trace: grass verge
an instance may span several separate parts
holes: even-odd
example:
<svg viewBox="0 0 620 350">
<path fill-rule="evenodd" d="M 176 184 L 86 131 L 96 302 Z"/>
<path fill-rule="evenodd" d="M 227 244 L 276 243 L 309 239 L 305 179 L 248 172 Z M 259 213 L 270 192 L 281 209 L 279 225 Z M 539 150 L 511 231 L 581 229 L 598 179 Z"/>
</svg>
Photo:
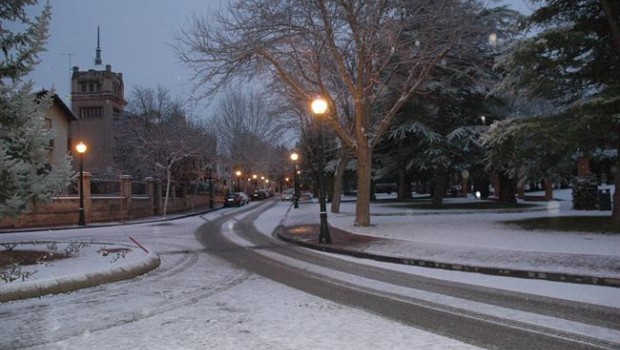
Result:
<svg viewBox="0 0 620 350">
<path fill-rule="evenodd" d="M 479 210 L 502 209 L 521 209 L 534 207 L 534 204 L 512 203 L 489 201 L 482 201 L 459 203 L 444 203 L 440 206 L 433 206 L 430 201 L 414 201 L 410 202 L 400 202 L 391 204 L 390 206 L 403 209 L 434 210 L 453 210 L 457 209 L 464 210 Z"/>
<path fill-rule="evenodd" d="M 611 216 L 561 216 L 557 217 L 546 217 L 507 221 L 504 223 L 511 225 L 516 225 L 528 230 L 549 230 L 573 232 L 582 232 L 601 233 L 616 234 L 620 233 L 620 225 L 613 222 Z"/>
</svg>

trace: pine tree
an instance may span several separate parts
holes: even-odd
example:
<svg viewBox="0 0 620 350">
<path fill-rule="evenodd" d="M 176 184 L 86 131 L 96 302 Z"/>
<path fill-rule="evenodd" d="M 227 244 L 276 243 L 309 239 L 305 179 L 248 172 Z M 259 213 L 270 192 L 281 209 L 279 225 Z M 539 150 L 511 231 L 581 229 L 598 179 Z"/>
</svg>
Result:
<svg viewBox="0 0 620 350">
<path fill-rule="evenodd" d="M 533 34 L 526 37 L 515 45 L 512 52 L 499 62 L 508 73 L 502 84 L 501 89 L 516 91 L 534 98 L 543 98 L 552 102 L 556 108 L 549 115 L 562 117 L 562 121 L 556 124 L 555 132 L 572 141 L 573 149 L 586 153 L 597 148 L 612 148 L 620 152 L 620 2 L 608 0 L 537 0 L 541 5 L 529 18 L 529 26 Z M 613 217 L 620 222 L 620 175 L 616 174 L 616 190 Z M 620 153 L 616 160 L 620 168 Z"/>
<path fill-rule="evenodd" d="M 49 94 L 38 98 L 33 94 L 32 83 L 23 81 L 26 75 L 33 70 L 38 61 L 38 54 L 44 50 L 51 13 L 50 6 L 45 6 L 40 14 L 33 19 L 27 17 L 26 8 L 37 4 L 36 0 L 14 0 L 0 2 L 0 46 L 2 58 L 0 62 L 0 216 L 9 215 L 16 215 L 34 207 L 40 202 L 46 202 L 56 193 L 68 185 L 73 173 L 68 156 L 59 166 L 53 167 L 47 163 L 47 147 L 51 136 L 45 125 L 44 114 L 51 102 Z M 23 31 L 9 31 L 6 27 L 23 28 Z"/>
<path fill-rule="evenodd" d="M 501 7 L 495 8 L 481 8 L 477 14 L 476 29 L 472 34 L 464 38 L 469 46 L 476 49 L 465 53 L 457 52 L 446 54 L 430 79 L 425 94 L 412 97 L 400 111 L 390 133 L 382 145 L 384 152 L 375 158 L 382 164 L 376 174 L 380 176 L 400 172 L 404 175 L 415 173 L 419 176 L 430 178 L 433 185 L 433 206 L 441 206 L 450 175 L 459 173 L 463 170 L 473 171 L 481 167 L 480 146 L 476 140 L 486 127 L 481 121 L 480 115 L 493 116 L 494 105 L 498 103 L 494 98 L 485 98 L 491 87 L 498 82 L 498 78 L 492 68 L 498 47 L 497 43 L 490 39 L 490 33 L 501 38 L 501 44 L 508 42 L 515 36 L 515 25 L 521 17 L 520 13 Z"/>
</svg>

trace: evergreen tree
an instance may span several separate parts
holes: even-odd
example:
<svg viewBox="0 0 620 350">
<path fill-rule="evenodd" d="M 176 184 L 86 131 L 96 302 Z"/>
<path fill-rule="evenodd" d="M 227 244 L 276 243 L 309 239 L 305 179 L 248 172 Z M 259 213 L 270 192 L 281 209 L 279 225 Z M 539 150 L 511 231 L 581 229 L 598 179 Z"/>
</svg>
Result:
<svg viewBox="0 0 620 350">
<path fill-rule="evenodd" d="M 546 115 L 560 116 L 562 121 L 555 125 L 555 134 L 560 134 L 572 142 L 574 153 L 578 150 L 586 154 L 597 148 L 611 148 L 620 152 L 620 2 L 608 0 L 537 0 L 541 5 L 529 18 L 528 27 L 534 33 L 515 44 L 511 52 L 500 61 L 500 66 L 508 72 L 500 89 L 515 91 L 533 98 L 543 98 L 552 102 L 556 108 Z M 616 187 L 615 202 L 620 203 L 620 176 L 616 174 Z M 616 204 L 612 216 L 620 222 L 620 205 Z M 620 168 L 620 155 L 617 161 Z M 528 123 L 521 123 L 524 128 Z"/>
<path fill-rule="evenodd" d="M 34 207 L 37 203 L 47 201 L 55 194 L 67 186 L 73 174 L 68 156 L 58 167 L 51 167 L 47 162 L 47 149 L 51 136 L 45 125 L 44 114 L 51 102 L 49 95 L 37 99 L 33 93 L 31 83 L 21 81 L 34 67 L 37 62 L 37 56 L 43 49 L 46 42 L 51 10 L 49 6 L 45 6 L 40 15 L 31 20 L 27 15 L 26 7 L 38 4 L 36 0 L 15 0 L 0 2 L 0 44 L 2 59 L 0 63 L 0 215 L 16 215 Z M 22 32 L 8 30 L 9 27 L 24 28 Z"/>
<path fill-rule="evenodd" d="M 376 157 L 381 164 L 377 176 L 399 173 L 404 181 L 410 181 L 412 173 L 432 179 L 434 191 L 433 196 L 433 205 L 441 206 L 450 175 L 459 173 L 463 170 L 473 171 L 479 168 L 481 147 L 476 139 L 486 127 L 481 121 L 480 115 L 493 115 L 491 110 L 497 102 L 494 98 L 485 98 L 491 87 L 498 82 L 498 77 L 492 70 L 493 60 L 497 53 L 497 43 L 491 37 L 500 37 L 503 44 L 514 37 L 516 24 L 521 15 L 504 7 L 490 8 L 481 7 L 477 13 L 476 29 L 463 38 L 469 47 L 476 48 L 465 53 L 457 52 L 446 54 L 436 69 L 426 85 L 427 94 L 413 96 L 400 111 L 390 133 L 383 143 L 383 157 Z"/>
</svg>

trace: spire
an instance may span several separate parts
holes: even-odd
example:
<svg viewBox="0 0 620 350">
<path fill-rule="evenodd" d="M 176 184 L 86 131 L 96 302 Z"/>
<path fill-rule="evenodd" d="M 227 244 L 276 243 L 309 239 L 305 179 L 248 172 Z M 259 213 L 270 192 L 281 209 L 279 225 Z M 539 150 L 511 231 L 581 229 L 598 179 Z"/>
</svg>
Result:
<svg viewBox="0 0 620 350">
<path fill-rule="evenodd" d="M 100 44 L 100 29 L 98 25 L 97 30 L 97 45 L 95 61 L 95 65 L 102 65 L 101 51 Z"/>
</svg>

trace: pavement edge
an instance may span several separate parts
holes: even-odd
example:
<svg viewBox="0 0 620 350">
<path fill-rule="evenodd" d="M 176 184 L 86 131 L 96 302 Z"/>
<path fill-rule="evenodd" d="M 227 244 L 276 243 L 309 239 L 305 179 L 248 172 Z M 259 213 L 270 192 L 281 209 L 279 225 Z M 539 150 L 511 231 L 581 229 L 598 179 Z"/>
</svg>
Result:
<svg viewBox="0 0 620 350">
<path fill-rule="evenodd" d="M 285 233 L 292 227 L 285 227 L 281 223 L 274 232 L 275 236 L 284 241 L 290 243 L 307 248 L 327 252 L 374 260 L 384 262 L 429 268 L 434 268 L 457 271 L 479 273 L 489 275 L 530 279 L 536 279 L 552 281 L 604 286 L 611 287 L 620 288 L 620 278 L 551 272 L 515 269 L 481 266 L 461 264 L 406 257 L 383 255 L 348 248 L 341 246 L 303 240 L 298 239 Z M 316 226 L 317 238 L 319 229 L 318 225 L 311 225 Z M 347 232 L 349 235 L 354 233 Z M 339 230 L 343 232 L 347 231 Z"/>
<path fill-rule="evenodd" d="M 51 294 L 58 294 L 65 293 L 79 289 L 91 287 L 99 285 L 133 278 L 156 269 L 161 263 L 159 256 L 153 253 L 147 253 L 143 259 L 121 266 L 94 272 L 60 277 L 56 279 L 41 281 L 30 281 L 0 286 L 0 302 L 38 297 Z"/>
</svg>

